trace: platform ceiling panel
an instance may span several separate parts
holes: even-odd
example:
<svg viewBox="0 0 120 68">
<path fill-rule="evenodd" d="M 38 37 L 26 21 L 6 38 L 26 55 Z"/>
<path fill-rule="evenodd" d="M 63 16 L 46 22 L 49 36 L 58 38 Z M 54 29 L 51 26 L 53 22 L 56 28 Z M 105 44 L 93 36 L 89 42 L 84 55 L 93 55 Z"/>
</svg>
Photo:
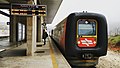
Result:
<svg viewBox="0 0 120 68">
<path fill-rule="evenodd" d="M 47 19 L 46 17 L 47 21 L 46 23 L 49 24 L 51 24 L 60 6 L 62 1 L 64 0 L 40 0 L 39 2 L 42 4 L 47 5 Z"/>
<path fill-rule="evenodd" d="M 26 4 L 28 0 L 0 0 L 0 9 L 7 9 L 11 8 L 10 5 L 10 3 L 15 3 Z"/>
<path fill-rule="evenodd" d="M 0 0 L 0 3 L 10 3 L 6 0 Z"/>
<path fill-rule="evenodd" d="M 0 0 L 0 3 L 27 3 L 28 0 Z"/>
<path fill-rule="evenodd" d="M 64 0 L 38 0 L 37 3 L 38 1 L 38 5 L 47 5 L 47 13 L 46 22 L 47 24 L 51 24 L 60 6 L 62 1 Z M 10 7 L 10 3 L 16 3 L 27 4 L 27 1 L 30 1 L 28 0 L 0 0 L 0 9 L 9 9 Z"/>
</svg>

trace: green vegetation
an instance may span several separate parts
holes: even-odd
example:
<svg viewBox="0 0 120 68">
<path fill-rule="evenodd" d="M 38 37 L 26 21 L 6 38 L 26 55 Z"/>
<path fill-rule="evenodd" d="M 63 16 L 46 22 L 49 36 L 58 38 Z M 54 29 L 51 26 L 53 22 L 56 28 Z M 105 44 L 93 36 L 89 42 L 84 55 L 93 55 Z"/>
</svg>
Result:
<svg viewBox="0 0 120 68">
<path fill-rule="evenodd" d="M 118 36 L 110 36 L 109 41 L 108 39 L 108 43 L 112 46 L 120 46 L 120 35 L 116 35 Z"/>
</svg>

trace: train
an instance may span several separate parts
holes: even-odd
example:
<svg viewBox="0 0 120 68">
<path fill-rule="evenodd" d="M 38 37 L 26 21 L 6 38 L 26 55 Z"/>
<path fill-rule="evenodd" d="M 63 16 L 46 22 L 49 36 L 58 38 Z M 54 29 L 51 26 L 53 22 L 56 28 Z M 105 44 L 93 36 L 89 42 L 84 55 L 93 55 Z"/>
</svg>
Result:
<svg viewBox="0 0 120 68">
<path fill-rule="evenodd" d="M 78 12 L 74 12 L 76 13 L 72 13 L 69 15 L 63 20 L 58 24 L 57 23 L 56 28 L 51 31 L 51 37 L 58 45 L 58 46 L 72 67 L 73 66 L 96 66 L 98 63 L 99 57 L 104 56 L 107 54 L 108 40 L 107 25 L 107 21 L 104 15 L 98 13 Z"/>
</svg>

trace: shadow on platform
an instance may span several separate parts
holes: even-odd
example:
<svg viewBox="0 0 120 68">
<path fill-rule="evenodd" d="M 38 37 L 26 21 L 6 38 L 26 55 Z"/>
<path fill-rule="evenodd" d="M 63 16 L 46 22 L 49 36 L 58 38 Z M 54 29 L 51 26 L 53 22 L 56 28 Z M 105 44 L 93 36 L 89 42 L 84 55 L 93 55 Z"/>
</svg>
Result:
<svg viewBox="0 0 120 68">
<path fill-rule="evenodd" d="M 4 57 L 2 58 L 7 57 L 11 57 L 22 56 L 26 56 L 26 49 L 11 49 L 13 50 L 8 50 L 1 53 L 0 52 L 0 56 Z"/>
</svg>

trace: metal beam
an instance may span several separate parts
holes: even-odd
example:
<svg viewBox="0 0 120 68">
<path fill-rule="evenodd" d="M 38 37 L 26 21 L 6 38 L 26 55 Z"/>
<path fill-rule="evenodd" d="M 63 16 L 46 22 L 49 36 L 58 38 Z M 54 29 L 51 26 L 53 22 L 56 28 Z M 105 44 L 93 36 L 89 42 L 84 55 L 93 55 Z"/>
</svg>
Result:
<svg viewBox="0 0 120 68">
<path fill-rule="evenodd" d="M 23 4 L 24 3 L 25 4 L 29 1 L 31 0 L 6 0 L 10 3 L 19 3 Z"/>
<path fill-rule="evenodd" d="M 0 0 L 1 3 L 10 3 L 8 1 L 4 0 Z"/>
<path fill-rule="evenodd" d="M 11 7 L 12 6 L 8 3 L 0 3 L 0 9 L 10 9 Z"/>
<path fill-rule="evenodd" d="M 8 17 L 10 17 L 10 15 L 0 10 L 0 14 L 4 15 Z"/>
</svg>

